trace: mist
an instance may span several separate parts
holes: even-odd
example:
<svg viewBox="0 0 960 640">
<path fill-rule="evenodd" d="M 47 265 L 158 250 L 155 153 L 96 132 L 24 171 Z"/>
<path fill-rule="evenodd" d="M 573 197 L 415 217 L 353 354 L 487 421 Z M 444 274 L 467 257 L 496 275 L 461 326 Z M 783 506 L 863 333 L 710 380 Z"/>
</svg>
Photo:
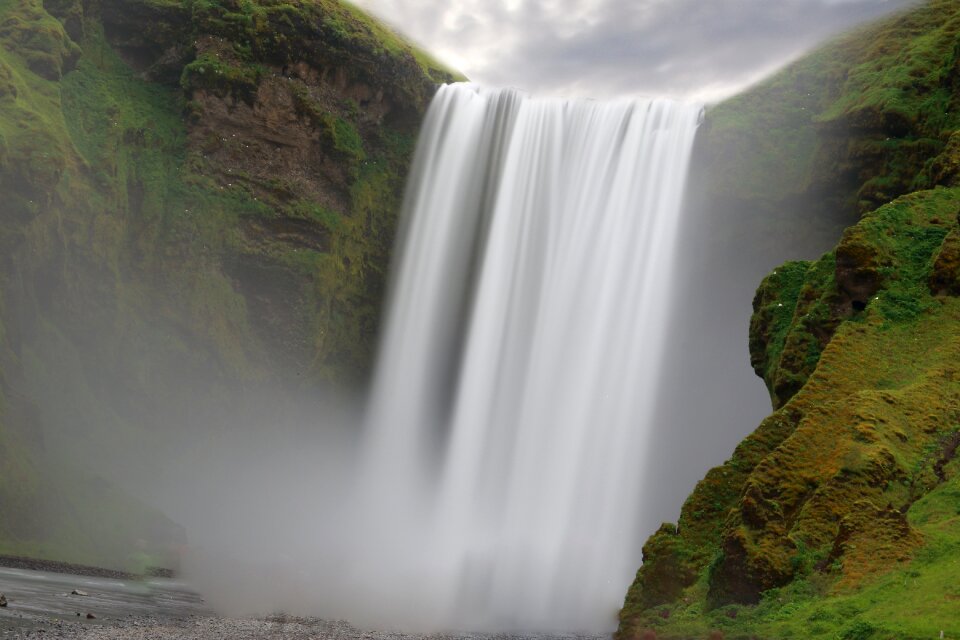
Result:
<svg viewBox="0 0 960 640">
<path fill-rule="evenodd" d="M 381 387 L 378 408 L 371 412 L 362 395 L 343 401 L 342 394 L 279 401 L 265 393 L 243 402 L 257 406 L 256 413 L 205 427 L 221 435 L 205 446 L 188 452 L 157 484 L 162 490 L 151 500 L 186 528 L 190 542 L 182 558 L 184 574 L 218 611 L 233 615 L 284 613 L 331 617 L 375 628 L 429 631 L 604 630 L 613 625 L 616 602 L 594 622 L 578 627 L 571 620 L 551 628 L 542 618 L 534 622 L 484 613 L 483 597 L 474 593 L 473 613 L 450 601 L 458 580 L 436 577 L 456 570 L 437 533 L 430 496 L 447 436 L 435 418 L 419 414 L 434 435 L 421 441 L 418 424 L 403 424 L 410 403 L 424 393 L 428 399 L 419 411 L 445 411 L 457 386 L 441 382 L 451 379 L 450 362 L 441 355 L 467 329 L 454 308 L 441 324 L 424 326 L 434 350 L 418 355 L 415 340 L 407 333 L 398 345 L 407 348 L 393 355 L 404 391 Z M 666 294 L 671 313 L 666 333 L 646 439 L 630 456 L 639 473 L 635 497 L 638 508 L 633 551 L 622 550 L 630 575 L 639 563 L 639 545 L 664 521 L 675 521 L 684 498 L 709 468 L 723 462 L 771 409 L 764 384 L 750 368 L 747 335 L 753 293 L 761 278 L 784 260 L 812 258 L 828 248 L 847 221 L 842 215 L 822 220 L 818 232 L 800 238 L 791 226 L 776 228 L 761 222 L 766 212 L 745 210 L 741 202 L 709 199 L 709 187 L 717 177 L 700 144 L 694 148 L 673 269 L 676 275 Z M 431 386 L 417 390 L 416 358 L 426 357 L 422 366 L 437 367 Z M 394 279 L 394 299 L 412 297 Z M 461 237 L 468 262 L 472 232 Z M 445 340 L 437 331 L 439 327 L 451 333 Z M 562 619 L 549 608 L 548 619 Z M 615 583 L 620 595 L 628 584 Z"/>
<path fill-rule="evenodd" d="M 651 427 L 649 411 L 658 388 L 668 268 L 679 227 L 683 183 L 701 106 L 663 101 L 600 103 L 529 98 L 515 92 L 454 85 L 440 89 L 426 120 L 409 186 L 387 322 L 362 428 L 353 410 L 272 423 L 261 435 L 241 427 L 242 441 L 223 440 L 185 459 L 183 470 L 172 473 L 173 497 L 190 493 L 192 501 L 173 500 L 165 509 L 192 532 L 185 571 L 220 610 L 235 613 L 285 612 L 346 618 L 364 626 L 422 631 L 605 631 L 613 628 L 620 601 L 640 560 L 636 540 L 643 536 L 637 458 Z M 583 206 L 597 206 L 594 234 L 584 227 Z M 530 146 L 545 129 L 558 135 Z M 632 176 L 649 172 L 650 182 L 637 184 Z"/>
<path fill-rule="evenodd" d="M 6 336 L 15 346 L 7 406 L 36 428 L 44 479 L 76 487 L 75 502 L 51 498 L 57 487 L 44 487 L 42 531 L 57 531 L 80 510 L 105 528 L 126 519 L 126 529 L 88 541 L 90 560 L 140 570 L 143 563 L 178 570 L 218 613 L 241 616 L 279 612 L 349 620 L 362 626 L 420 631 L 608 631 L 641 557 L 642 542 L 664 521 L 675 521 L 684 499 L 709 468 L 721 463 L 770 410 L 769 395 L 750 367 L 747 336 L 753 292 L 764 275 L 785 260 L 814 258 L 833 244 L 851 218 L 847 213 L 802 212 L 824 194 L 811 194 L 776 212 L 747 205 L 733 185 L 717 185 L 724 154 L 708 153 L 697 104 L 666 107 L 655 101 L 592 102 L 530 99 L 514 91 L 465 90 L 469 118 L 451 111 L 425 127 L 419 158 L 442 150 L 444 135 L 460 136 L 442 158 L 414 169 L 398 254 L 394 262 L 391 304 L 410 307 L 387 320 L 372 381 L 354 386 L 302 378 L 298 371 L 279 381 L 229 361 L 233 344 L 207 350 L 174 310 L 135 292 L 117 301 L 98 294 L 100 271 L 65 260 L 49 272 L 76 270 L 78 281 L 52 287 L 50 272 L 28 274 L 6 304 L 19 310 L 17 322 L 5 317 Z M 598 245 L 577 245 L 592 229 L 531 218 L 516 232 L 515 255 L 493 243 L 496 209 L 505 220 L 532 201 L 539 213 L 555 208 L 574 214 L 615 205 L 641 209 L 631 176 L 646 174 L 671 228 L 611 222 Z M 149 322 L 118 327 L 96 320 L 73 324 L 57 302 L 72 296 L 100 312 L 129 305 Z M 457 219 L 434 220 L 420 232 L 448 232 L 416 244 L 411 210 L 418 198 L 434 199 Z M 439 243 L 441 257 L 403 281 L 402 261 L 422 259 Z M 522 102 L 524 147 L 509 155 Z M 540 468 L 536 454 L 555 445 L 562 455 Z M 546 130 L 576 141 L 553 148 Z M 651 131 L 674 131 L 666 151 Z M 542 181 L 563 198 L 524 188 Z M 635 125 L 633 118 L 649 110 L 652 124 Z M 620 281 L 608 262 L 632 275 Z M 662 182 L 676 189 L 665 196 L 656 190 Z M 564 191 L 584 175 L 583 186 Z M 281 355 L 270 366 L 287 367 Z M 436 290 L 418 288 L 429 279 Z"/>
<path fill-rule="evenodd" d="M 623 511 L 627 533 L 608 555 L 616 570 L 587 553 L 581 558 L 559 542 L 545 579 L 579 595 L 544 601 L 545 582 L 526 583 L 514 574 L 498 587 L 507 602 L 496 606 L 484 592 L 489 576 L 470 586 L 485 569 L 464 570 L 472 551 L 459 549 L 466 535 L 482 526 L 469 512 L 493 514 L 504 508 L 472 489 L 454 498 L 462 526 L 438 538 L 434 494 L 443 471 L 439 452 L 451 445 L 441 416 L 453 409 L 459 377 L 451 367 L 469 355 L 459 343 L 467 331 L 467 299 L 441 311 L 417 343 L 413 336 L 418 309 L 392 341 L 397 353 L 386 352 L 390 338 L 381 347 L 381 358 L 393 359 L 393 382 L 378 391 L 375 378 L 373 411 L 366 393 L 333 387 L 217 382 L 215 370 L 173 359 L 161 376 L 173 402 L 154 406 L 126 395 L 120 377 L 138 362 L 125 359 L 104 363 L 99 339 L 74 348 L 77 372 L 99 367 L 114 385 L 97 383 L 94 405 L 75 401 L 89 393 L 87 378 L 65 367 L 60 388 L 38 385 L 32 391 L 43 409 L 50 449 L 114 483 L 168 517 L 182 529 L 174 536 L 163 534 L 152 550 L 158 559 L 180 571 L 218 613 L 241 616 L 279 612 L 344 619 L 368 627 L 419 631 L 466 630 L 606 631 L 613 627 L 618 603 L 639 563 L 641 543 L 664 521 L 675 521 L 685 496 L 710 467 L 724 462 L 734 447 L 771 409 L 766 389 L 750 368 L 746 336 L 754 288 L 768 271 L 786 259 L 815 257 L 832 243 L 847 220 L 823 219 L 819 233 L 799 238 L 791 226 L 777 228 L 761 222 L 767 212 L 746 210 L 741 201 L 714 199 L 716 159 L 704 155 L 702 130 L 695 146 L 681 210 L 670 279 L 660 282 L 665 319 L 641 387 L 656 392 L 647 397 L 622 389 L 622 397 L 639 396 L 642 407 L 627 424 L 632 439 L 618 443 L 627 476 L 616 476 L 604 491 L 626 489 L 627 498 L 607 499 L 592 518 Z M 477 279 L 481 231 L 492 223 L 481 216 L 473 227 L 457 230 L 452 252 L 466 259 L 460 266 L 437 270 L 450 296 L 458 297 L 455 273 L 466 283 Z M 506 395 L 473 405 L 466 417 L 490 425 L 513 424 L 503 408 L 516 400 L 516 389 L 545 385 L 547 404 L 557 401 L 550 379 L 520 383 L 515 363 L 500 372 L 517 387 Z M 582 559 L 598 574 L 599 601 L 584 597 L 584 573 L 559 578 L 564 558 Z M 518 94 L 504 93 L 491 131 L 512 128 Z M 497 179 L 491 178 L 461 192 L 480 206 L 497 198 Z M 589 366 L 592 351 L 585 351 L 565 385 L 587 382 L 576 369 Z M 130 432 L 128 420 L 113 422 L 96 417 L 132 411 L 140 430 Z M 494 154 L 506 154 L 507 144 L 495 136 L 479 145 Z M 394 276 L 393 300 L 417 297 Z M 159 327 L 128 337 L 132 343 L 146 344 Z M 508 440 L 469 446 L 509 447 Z M 595 501 L 597 492 L 585 491 L 586 503 Z M 550 482 L 563 482 L 563 466 Z M 416 168 L 412 184 L 426 177 Z M 598 412 L 590 421 L 612 419 Z M 405 219 L 406 236 L 409 242 L 411 220 Z M 585 603 L 588 615 L 571 606 Z M 454 465 L 474 464 L 467 457 Z"/>
</svg>

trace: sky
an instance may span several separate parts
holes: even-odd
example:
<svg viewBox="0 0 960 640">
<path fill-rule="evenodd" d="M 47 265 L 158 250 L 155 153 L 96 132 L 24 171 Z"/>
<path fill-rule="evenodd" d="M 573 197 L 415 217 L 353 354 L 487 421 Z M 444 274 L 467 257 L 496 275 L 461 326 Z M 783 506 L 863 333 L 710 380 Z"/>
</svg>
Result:
<svg viewBox="0 0 960 640">
<path fill-rule="evenodd" d="M 914 0 L 354 0 L 473 81 L 486 85 L 514 87 L 536 94 L 602 98 L 629 95 L 664 96 L 712 102 L 727 97 L 767 75 L 830 36 L 856 24 L 912 4 Z"/>
</svg>

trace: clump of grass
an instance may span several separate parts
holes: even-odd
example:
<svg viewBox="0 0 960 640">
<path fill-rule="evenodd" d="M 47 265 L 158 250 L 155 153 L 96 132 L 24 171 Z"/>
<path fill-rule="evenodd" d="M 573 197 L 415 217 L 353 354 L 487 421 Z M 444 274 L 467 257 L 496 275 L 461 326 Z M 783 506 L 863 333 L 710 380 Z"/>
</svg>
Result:
<svg viewBox="0 0 960 640">
<path fill-rule="evenodd" d="M 228 96 L 252 103 L 261 79 L 265 73 L 265 69 L 260 65 L 254 64 L 239 65 L 226 63 L 219 57 L 210 53 L 204 53 L 184 67 L 181 78 L 181 85 L 190 93 L 202 89 L 219 96 Z"/>
</svg>

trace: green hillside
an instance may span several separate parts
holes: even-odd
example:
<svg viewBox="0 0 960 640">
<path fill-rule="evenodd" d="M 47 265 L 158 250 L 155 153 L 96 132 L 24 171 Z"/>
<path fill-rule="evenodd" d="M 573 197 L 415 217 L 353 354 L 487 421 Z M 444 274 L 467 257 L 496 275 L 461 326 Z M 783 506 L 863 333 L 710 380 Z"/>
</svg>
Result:
<svg viewBox="0 0 960 640">
<path fill-rule="evenodd" d="M 718 201 L 737 202 L 757 225 L 802 225 L 804 219 L 855 219 L 834 250 L 815 261 L 785 263 L 765 279 L 757 291 L 750 331 L 751 361 L 769 388 L 774 411 L 722 466 L 711 470 L 685 503 L 678 524 L 666 524 L 644 545 L 644 561 L 622 610 L 618 638 L 668 637 L 904 639 L 960 636 L 960 617 L 956 613 L 960 567 L 954 562 L 960 545 L 960 468 L 955 456 L 960 438 L 960 304 L 957 299 L 960 193 L 957 177 L 960 115 L 960 5 L 939 0 L 849 34 L 709 113 L 701 146 L 707 154 L 729 159 L 712 170 L 710 192 Z"/>
</svg>

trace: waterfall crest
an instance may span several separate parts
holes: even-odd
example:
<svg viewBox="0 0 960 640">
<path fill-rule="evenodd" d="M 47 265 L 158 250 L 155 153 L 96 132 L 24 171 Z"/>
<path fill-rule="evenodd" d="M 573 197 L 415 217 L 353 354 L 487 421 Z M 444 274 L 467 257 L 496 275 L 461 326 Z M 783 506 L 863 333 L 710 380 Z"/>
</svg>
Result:
<svg viewBox="0 0 960 640">
<path fill-rule="evenodd" d="M 358 498 L 366 517 L 357 532 L 367 549 L 350 576 L 371 610 L 394 622 L 478 629 L 609 629 L 640 560 L 640 546 L 652 523 L 644 522 L 639 498 L 640 466 L 657 395 L 659 365 L 664 357 L 671 278 L 686 174 L 701 107 L 662 100 L 603 102 L 529 98 L 510 90 L 490 90 L 463 84 L 441 87 L 427 115 L 408 189 L 386 321 L 369 407 Z"/>
</svg>

